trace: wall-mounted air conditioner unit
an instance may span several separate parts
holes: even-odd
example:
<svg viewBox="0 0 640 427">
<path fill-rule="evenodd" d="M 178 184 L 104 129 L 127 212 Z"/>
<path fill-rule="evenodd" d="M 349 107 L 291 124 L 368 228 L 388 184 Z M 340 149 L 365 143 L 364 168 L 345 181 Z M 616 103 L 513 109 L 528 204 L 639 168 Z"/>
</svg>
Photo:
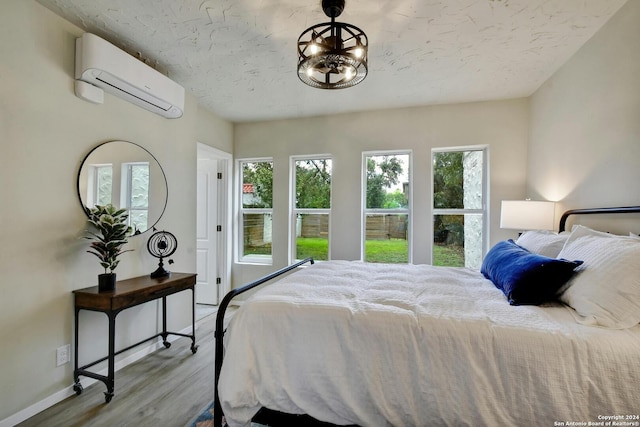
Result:
<svg viewBox="0 0 640 427">
<path fill-rule="evenodd" d="M 185 94 L 184 88 L 157 71 L 103 39 L 91 33 L 85 33 L 76 40 L 76 54 L 75 75 L 76 79 L 93 85 L 148 110 L 167 118 L 178 118 L 183 115 Z M 80 97 L 95 102 L 100 98 L 101 93 L 97 96 L 93 95 L 93 90 L 76 84 L 76 94 Z"/>
</svg>

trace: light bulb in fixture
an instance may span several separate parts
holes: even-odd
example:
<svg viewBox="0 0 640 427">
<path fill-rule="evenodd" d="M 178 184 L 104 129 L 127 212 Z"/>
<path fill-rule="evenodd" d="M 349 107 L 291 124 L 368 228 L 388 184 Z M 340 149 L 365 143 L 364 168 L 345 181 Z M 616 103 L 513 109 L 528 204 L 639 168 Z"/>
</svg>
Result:
<svg viewBox="0 0 640 427">
<path fill-rule="evenodd" d="M 314 43 L 310 45 L 310 51 L 312 55 L 313 55 L 317 54 L 320 50 L 319 46 L 316 44 Z"/>
<path fill-rule="evenodd" d="M 348 67 L 345 72 L 345 80 L 350 80 L 354 77 L 354 73 L 352 68 L 350 67 Z"/>
<path fill-rule="evenodd" d="M 356 58 L 361 58 L 363 55 L 363 49 L 361 47 L 357 47 L 354 51 L 354 54 Z"/>
</svg>

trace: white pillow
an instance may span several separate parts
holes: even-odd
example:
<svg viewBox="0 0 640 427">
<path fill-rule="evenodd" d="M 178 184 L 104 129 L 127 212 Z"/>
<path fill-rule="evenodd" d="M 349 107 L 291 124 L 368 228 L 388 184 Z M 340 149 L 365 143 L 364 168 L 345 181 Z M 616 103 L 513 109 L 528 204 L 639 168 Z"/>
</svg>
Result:
<svg viewBox="0 0 640 427">
<path fill-rule="evenodd" d="M 577 274 L 568 281 L 568 288 L 559 298 L 583 317 L 582 323 L 620 329 L 632 327 L 640 323 L 640 242 L 637 238 L 616 235 L 595 231 L 580 225 L 573 230 L 558 258 L 583 260 L 584 264 L 576 270 Z"/>
<path fill-rule="evenodd" d="M 559 234 L 551 231 L 541 230 L 535 230 L 533 231 L 526 231 L 516 240 L 516 244 L 523 247 L 533 253 L 553 258 L 556 258 L 562 249 L 570 234 L 571 233 L 561 233 Z"/>
</svg>

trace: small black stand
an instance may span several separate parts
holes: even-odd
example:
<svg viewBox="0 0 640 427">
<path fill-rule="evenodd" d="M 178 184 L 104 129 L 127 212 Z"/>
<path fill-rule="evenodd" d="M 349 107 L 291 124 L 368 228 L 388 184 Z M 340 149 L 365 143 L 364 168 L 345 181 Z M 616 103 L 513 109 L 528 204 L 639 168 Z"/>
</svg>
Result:
<svg viewBox="0 0 640 427">
<path fill-rule="evenodd" d="M 150 277 L 153 278 L 157 278 L 161 277 L 170 276 L 171 274 L 170 272 L 164 269 L 163 259 L 164 258 L 160 257 L 159 265 L 157 269 L 153 272 L 151 273 Z"/>
</svg>

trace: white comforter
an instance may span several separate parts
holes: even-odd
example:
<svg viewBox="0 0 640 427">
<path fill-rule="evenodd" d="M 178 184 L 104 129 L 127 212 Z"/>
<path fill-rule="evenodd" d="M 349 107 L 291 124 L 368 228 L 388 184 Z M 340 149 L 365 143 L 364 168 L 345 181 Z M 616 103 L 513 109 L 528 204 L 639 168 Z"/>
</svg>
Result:
<svg viewBox="0 0 640 427">
<path fill-rule="evenodd" d="M 578 325 L 567 307 L 509 306 L 501 292 L 475 270 L 417 265 L 391 265 L 331 260 L 308 267 L 260 290 L 244 303 L 231 320 L 226 336 L 225 355 L 219 386 L 222 407 L 230 427 L 246 426 L 260 407 L 296 414 L 305 413 L 326 422 L 367 426 L 554 426 L 560 423 L 605 421 L 601 417 L 640 414 L 640 327 L 624 330 L 608 330 Z"/>
</svg>

